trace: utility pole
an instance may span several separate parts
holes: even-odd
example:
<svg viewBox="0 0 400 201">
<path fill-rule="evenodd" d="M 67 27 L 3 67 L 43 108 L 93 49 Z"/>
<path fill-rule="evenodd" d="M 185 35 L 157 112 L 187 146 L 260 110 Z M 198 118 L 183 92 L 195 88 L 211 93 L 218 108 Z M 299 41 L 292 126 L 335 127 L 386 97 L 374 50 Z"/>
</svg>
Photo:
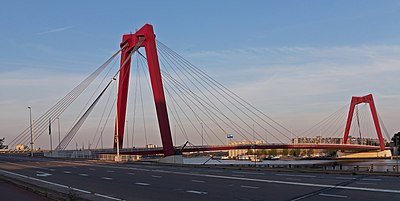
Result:
<svg viewBox="0 0 400 201">
<path fill-rule="evenodd" d="M 32 119 L 32 113 L 31 115 L 32 108 L 30 107 L 28 107 L 30 116 L 30 139 L 31 143 L 30 141 L 31 149 L 31 157 L 33 157 L 33 151 L 34 147 L 33 136 Z"/>
</svg>

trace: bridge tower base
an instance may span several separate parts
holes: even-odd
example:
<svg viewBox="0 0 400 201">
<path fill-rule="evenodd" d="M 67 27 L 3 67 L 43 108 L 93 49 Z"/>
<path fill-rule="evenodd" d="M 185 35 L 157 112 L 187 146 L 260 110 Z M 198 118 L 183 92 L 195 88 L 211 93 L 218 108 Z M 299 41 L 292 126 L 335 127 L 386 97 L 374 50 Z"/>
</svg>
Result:
<svg viewBox="0 0 400 201">
<path fill-rule="evenodd" d="M 382 158 L 391 158 L 392 156 L 391 151 L 389 150 L 386 150 L 382 151 L 378 151 L 360 152 L 350 152 L 338 151 L 337 154 L 337 158 L 342 159 L 370 159 L 375 158 L 373 159 Z"/>
<path fill-rule="evenodd" d="M 167 156 L 158 160 L 159 163 L 174 164 L 183 164 L 183 156 L 181 155 L 170 155 L 172 156 Z"/>
</svg>

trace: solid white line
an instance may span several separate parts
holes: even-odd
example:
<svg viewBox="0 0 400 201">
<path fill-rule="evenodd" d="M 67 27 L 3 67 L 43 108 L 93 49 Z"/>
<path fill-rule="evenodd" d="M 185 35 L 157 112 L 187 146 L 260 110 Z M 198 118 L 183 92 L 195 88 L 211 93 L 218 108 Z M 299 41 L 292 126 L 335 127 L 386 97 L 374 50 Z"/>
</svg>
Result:
<svg viewBox="0 0 400 201">
<path fill-rule="evenodd" d="M 201 183 L 205 183 L 205 181 L 197 180 L 191 180 L 192 182 Z"/>
<path fill-rule="evenodd" d="M 2 172 L 6 174 L 10 174 L 16 176 L 40 182 L 52 185 L 57 186 L 62 188 L 71 189 L 79 192 L 88 194 L 92 194 L 91 192 L 77 188 L 72 187 L 61 184 L 56 183 L 39 179 L 31 177 L 28 176 L 15 173 L 3 170 L 0 169 L 0 172 Z M 109 199 L 114 200 L 123 200 L 123 199 L 112 197 L 96 193 L 93 194 L 93 195 Z"/>
<path fill-rule="evenodd" d="M 255 189 L 259 189 L 259 187 L 254 186 L 250 186 L 242 185 L 240 187 L 244 188 Z"/>
<path fill-rule="evenodd" d="M 343 198 L 347 198 L 348 196 L 339 195 L 329 194 L 320 193 L 319 195 L 321 196 L 330 197 Z"/>
<path fill-rule="evenodd" d="M 314 178 L 317 176 L 313 175 L 304 175 L 290 174 L 275 174 L 275 175 L 280 176 L 295 177 L 299 177 L 310 178 Z"/>
<path fill-rule="evenodd" d="M 232 171 L 232 173 L 237 174 L 242 174 L 257 175 L 264 175 L 264 173 L 254 172 L 250 172 L 236 171 Z"/>
<path fill-rule="evenodd" d="M 207 192 L 197 191 L 193 190 L 189 190 L 185 192 L 189 193 L 200 194 L 209 194 Z"/>
<path fill-rule="evenodd" d="M 146 183 L 142 183 L 138 182 L 140 183 L 135 183 L 136 185 L 149 186 L 151 184 Z"/>
</svg>

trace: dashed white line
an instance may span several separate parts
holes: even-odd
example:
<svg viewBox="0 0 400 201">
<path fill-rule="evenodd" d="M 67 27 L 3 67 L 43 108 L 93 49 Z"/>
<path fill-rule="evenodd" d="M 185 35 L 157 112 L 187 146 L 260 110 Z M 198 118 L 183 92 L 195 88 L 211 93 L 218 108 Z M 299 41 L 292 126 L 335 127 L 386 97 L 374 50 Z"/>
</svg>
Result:
<svg viewBox="0 0 400 201">
<path fill-rule="evenodd" d="M 86 174 L 78 174 L 81 176 L 85 176 L 86 177 L 90 175 Z"/>
<path fill-rule="evenodd" d="M 257 175 L 264 175 L 264 173 L 256 172 L 250 172 L 236 171 L 232 171 L 232 173 L 237 174 L 242 174 Z"/>
<path fill-rule="evenodd" d="M 101 179 L 108 180 L 112 180 L 112 178 L 106 177 L 101 177 Z"/>
<path fill-rule="evenodd" d="M 367 181 L 380 181 L 383 179 L 377 179 L 369 178 L 365 178 L 360 180 Z"/>
<path fill-rule="evenodd" d="M 162 176 L 156 175 L 152 175 L 153 178 L 162 178 Z"/>
<path fill-rule="evenodd" d="M 65 174 L 70 174 L 72 172 L 68 171 L 64 171 Z"/>
<path fill-rule="evenodd" d="M 55 169 L 48 169 L 51 171 L 55 171 Z"/>
<path fill-rule="evenodd" d="M 189 193 L 200 194 L 204 194 L 204 195 L 209 193 L 207 192 L 198 191 L 192 190 L 188 190 L 185 192 Z"/>
<path fill-rule="evenodd" d="M 241 185 L 240 187 L 244 188 L 255 189 L 259 189 L 259 187 L 253 186 Z"/>
<path fill-rule="evenodd" d="M 343 198 L 347 198 L 348 196 L 339 195 L 329 194 L 320 193 L 319 195 L 321 196 L 330 197 Z"/>
<path fill-rule="evenodd" d="M 210 172 L 215 172 L 222 173 L 224 171 L 218 170 L 207 170 Z"/>
<path fill-rule="evenodd" d="M 205 181 L 199 180 L 191 180 L 192 182 L 199 183 L 205 183 Z"/>
<path fill-rule="evenodd" d="M 110 170 L 106 171 L 110 173 L 112 173 L 116 171 Z"/>
<path fill-rule="evenodd" d="M 348 180 L 353 180 L 357 178 L 352 177 L 334 177 L 337 179 Z"/>
<path fill-rule="evenodd" d="M 355 182 L 356 184 L 365 185 L 378 185 L 376 183 L 372 183 L 362 182 Z"/>
<path fill-rule="evenodd" d="M 135 173 L 126 173 L 130 175 L 135 175 Z"/>
<path fill-rule="evenodd" d="M 31 177 L 28 176 L 15 173 L 3 170 L 0 170 L 0 172 L 1 172 L 12 175 L 20 177 L 27 179 L 36 181 L 56 186 L 67 189 L 72 189 L 72 190 L 87 194 L 92 194 L 96 196 L 105 198 L 113 200 L 124 200 L 122 199 L 113 197 L 97 193 L 93 193 L 89 191 L 64 185 L 62 184 L 52 182 L 39 179 Z"/>
<path fill-rule="evenodd" d="M 149 186 L 151 184 L 145 183 L 143 183 L 139 182 L 134 184 L 144 186 Z"/>
<path fill-rule="evenodd" d="M 295 177 L 299 177 L 310 178 L 314 178 L 317 176 L 313 175 L 304 175 L 290 174 L 275 174 L 275 175 L 280 176 Z"/>
<path fill-rule="evenodd" d="M 284 178 L 287 180 L 300 181 L 302 180 L 298 178 Z"/>
</svg>

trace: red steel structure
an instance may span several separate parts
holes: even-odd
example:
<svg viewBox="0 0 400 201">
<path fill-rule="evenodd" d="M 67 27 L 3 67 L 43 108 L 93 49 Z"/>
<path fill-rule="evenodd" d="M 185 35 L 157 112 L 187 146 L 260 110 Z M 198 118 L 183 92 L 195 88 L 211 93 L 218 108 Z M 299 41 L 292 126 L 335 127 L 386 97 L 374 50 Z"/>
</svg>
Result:
<svg viewBox="0 0 400 201">
<path fill-rule="evenodd" d="M 121 67 L 119 77 L 117 104 L 117 111 L 115 124 L 114 145 L 115 149 L 117 146 L 117 142 L 119 142 L 119 147 L 122 148 L 124 136 L 124 132 L 126 113 L 127 98 L 129 82 L 130 66 L 132 52 L 136 51 L 140 47 L 144 47 L 145 49 L 152 88 L 155 104 L 161 138 L 163 149 L 163 154 L 166 156 L 174 155 L 175 153 L 172 141 L 171 133 L 167 110 L 164 92 L 156 46 L 155 37 L 152 25 L 146 24 L 134 34 L 129 34 L 123 35 L 121 44 L 120 45 L 122 49 L 121 58 Z"/>
<path fill-rule="evenodd" d="M 380 124 L 379 122 L 377 113 L 372 94 L 368 94 L 368 95 L 360 97 L 352 97 L 349 111 L 346 125 L 344 134 L 343 143 L 346 144 L 348 139 L 350 129 L 354 111 L 356 105 L 363 103 L 368 103 L 370 107 L 371 112 L 375 127 L 376 131 L 379 141 L 380 145 L 380 149 L 381 151 L 385 150 L 385 146 L 384 141 L 382 135 Z"/>
</svg>

